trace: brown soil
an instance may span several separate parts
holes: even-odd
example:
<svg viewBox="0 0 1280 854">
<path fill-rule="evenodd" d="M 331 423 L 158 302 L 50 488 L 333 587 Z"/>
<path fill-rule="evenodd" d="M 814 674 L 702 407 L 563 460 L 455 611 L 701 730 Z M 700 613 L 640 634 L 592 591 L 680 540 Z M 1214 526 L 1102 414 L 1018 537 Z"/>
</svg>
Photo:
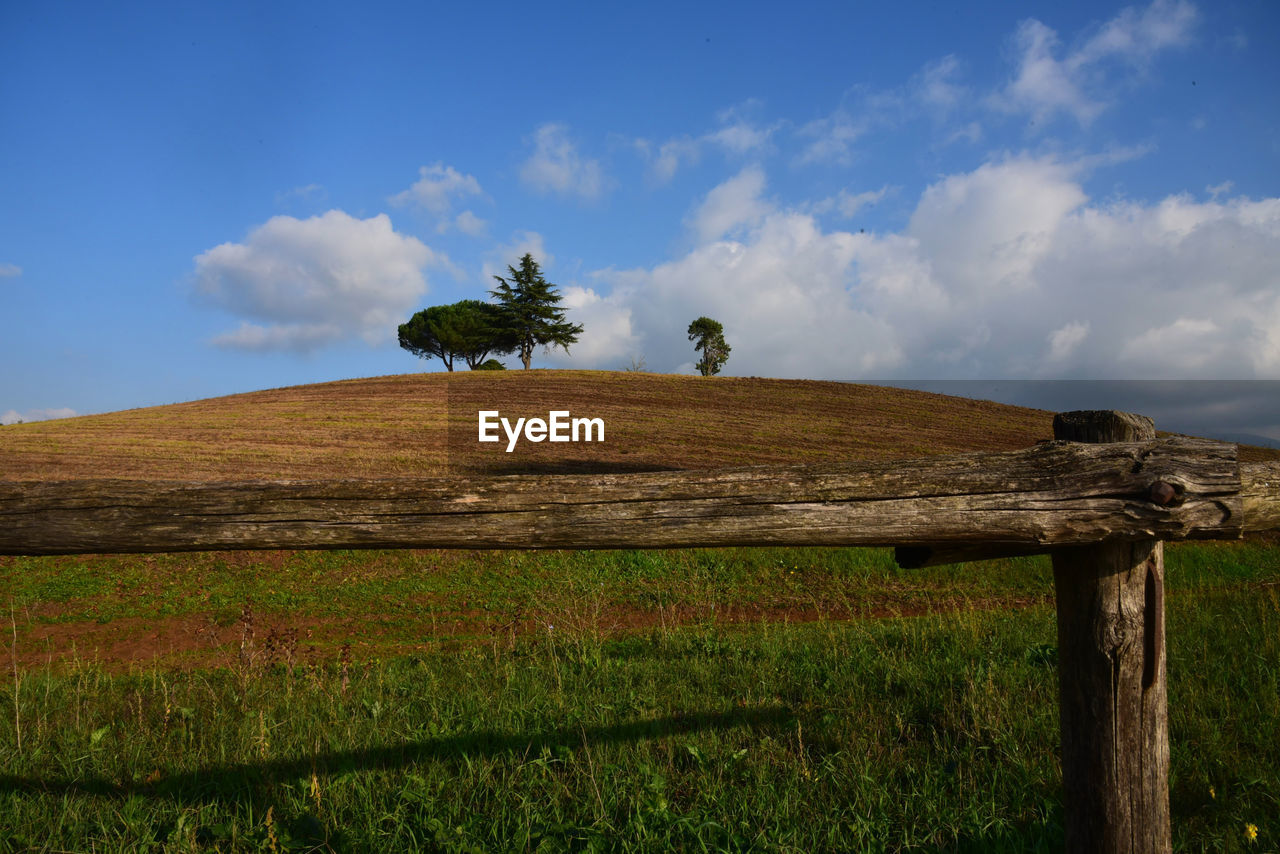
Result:
<svg viewBox="0 0 1280 854">
<path fill-rule="evenodd" d="M 1025 447 L 1051 435 L 1050 413 L 941 395 L 849 383 L 576 371 L 516 371 L 392 376 L 277 389 L 158 407 L 6 427 L 0 433 L 0 480 L 54 480 L 92 478 L 203 480 L 415 476 L 484 470 L 492 473 L 626 471 L 899 457 Z M 509 455 L 503 443 L 481 445 L 477 440 L 477 411 L 492 408 L 509 417 L 546 417 L 551 408 L 604 419 L 607 430 L 605 443 L 522 444 Z"/>
<path fill-rule="evenodd" d="M 206 614 L 151 619 L 125 618 L 103 623 L 89 621 L 33 623 L 21 630 L 17 653 L 6 655 L 24 671 L 47 668 L 60 673 L 86 665 L 112 672 L 134 672 L 151 668 L 178 669 L 223 667 L 251 669 L 276 665 L 301 666 L 402 655 L 425 654 L 466 644 L 500 645 L 507 650 L 519 642 L 544 640 L 551 637 L 605 640 L 654 630 L 695 626 L 806 623 L 828 620 L 875 619 L 945 614 L 963 611 L 1028 608 L 1049 602 L 1048 597 L 981 598 L 943 597 L 925 604 L 881 599 L 813 605 L 751 605 L 642 608 L 610 604 L 597 613 L 500 615 L 491 611 L 461 610 L 414 624 L 401 616 L 382 618 L 378 615 L 336 618 L 263 613 L 222 626 Z M 56 617 L 55 609 L 42 609 L 41 618 Z"/>
<path fill-rule="evenodd" d="M 512 371 L 409 374 L 283 388 L 150 408 L 5 427 L 0 433 L 0 480 L 51 480 L 105 478 L 195 480 L 423 476 L 460 472 L 613 472 L 903 457 L 1022 448 L 1051 436 L 1051 412 L 901 389 L 849 383 L 587 371 Z M 545 417 L 551 408 L 604 419 L 608 430 L 604 444 L 521 444 L 509 455 L 503 443 L 481 445 L 477 440 L 477 411 L 494 408 L 507 417 Z M 1244 447 L 1241 459 L 1280 459 L 1280 451 Z"/>
</svg>

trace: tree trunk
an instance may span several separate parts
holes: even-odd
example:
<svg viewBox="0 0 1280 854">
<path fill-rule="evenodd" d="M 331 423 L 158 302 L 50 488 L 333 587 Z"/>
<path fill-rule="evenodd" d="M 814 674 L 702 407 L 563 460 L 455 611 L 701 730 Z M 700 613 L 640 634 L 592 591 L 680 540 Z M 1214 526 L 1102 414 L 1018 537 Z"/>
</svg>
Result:
<svg viewBox="0 0 1280 854">
<path fill-rule="evenodd" d="M 1165 658 L 1162 543 L 1153 539 L 1063 549 L 1053 554 L 1058 623 L 1061 745 L 1067 851 L 1087 852 L 1166 852 L 1171 850 L 1168 786 L 1169 760 Z M 1117 412 L 1069 412 L 1055 417 L 1054 438 L 1094 443 L 1148 441 L 1156 435 L 1150 419 Z"/>
</svg>

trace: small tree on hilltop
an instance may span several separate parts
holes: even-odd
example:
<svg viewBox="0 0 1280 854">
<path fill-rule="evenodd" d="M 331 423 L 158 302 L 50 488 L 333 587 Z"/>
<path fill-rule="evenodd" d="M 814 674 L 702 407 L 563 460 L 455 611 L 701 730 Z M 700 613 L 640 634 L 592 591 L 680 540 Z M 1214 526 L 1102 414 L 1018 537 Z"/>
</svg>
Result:
<svg viewBox="0 0 1280 854">
<path fill-rule="evenodd" d="M 513 352 L 517 345 L 515 335 L 505 327 L 505 316 L 500 306 L 476 300 L 464 300 L 452 306 L 453 331 L 457 339 L 459 353 L 473 371 L 487 360 L 491 353 L 500 355 Z"/>
<path fill-rule="evenodd" d="M 457 351 L 446 330 L 445 319 L 449 306 L 434 306 L 415 313 L 407 322 L 398 326 L 398 338 L 400 347 L 425 360 L 435 356 L 443 361 L 448 371 L 453 371 L 453 361 Z"/>
<path fill-rule="evenodd" d="M 455 359 L 461 357 L 473 370 L 492 353 L 509 353 L 515 349 L 514 337 L 504 327 L 504 316 L 498 306 L 474 300 L 464 300 L 451 305 L 434 306 L 418 312 L 406 323 L 399 326 L 398 335 L 401 347 L 422 358 L 438 357 L 443 361 L 448 371 L 453 371 Z"/>
<path fill-rule="evenodd" d="M 701 351 L 702 357 L 696 365 L 702 376 L 717 375 L 728 358 L 731 348 L 724 339 L 722 324 L 710 318 L 703 316 L 692 322 L 688 329 L 689 340 L 695 342 L 695 351 Z"/>
<path fill-rule="evenodd" d="M 529 370 L 534 348 L 540 346 L 549 349 L 558 346 L 569 352 L 569 345 L 576 342 L 584 327 L 567 322 L 564 317 L 564 310 L 557 307 L 561 297 L 554 285 L 545 281 L 536 262 L 527 252 L 521 259 L 519 269 L 509 266 L 510 281 L 500 276 L 493 276 L 499 284 L 491 293 L 503 313 L 503 328 L 512 334 L 515 345 L 511 350 L 519 353 L 524 369 Z"/>
</svg>

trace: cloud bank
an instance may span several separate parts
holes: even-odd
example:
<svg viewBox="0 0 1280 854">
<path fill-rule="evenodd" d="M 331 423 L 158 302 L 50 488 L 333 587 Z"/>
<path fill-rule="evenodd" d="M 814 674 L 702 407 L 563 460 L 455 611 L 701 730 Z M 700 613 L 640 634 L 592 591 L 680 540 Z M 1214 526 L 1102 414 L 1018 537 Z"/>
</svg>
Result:
<svg viewBox="0 0 1280 854">
<path fill-rule="evenodd" d="M 1207 202 L 1176 194 L 1154 203 L 1093 201 L 1081 183 L 1092 163 L 1026 155 L 994 159 L 971 171 L 942 177 L 922 192 L 905 228 L 893 233 L 859 233 L 824 227 L 817 215 L 769 201 L 764 170 L 752 166 L 710 191 L 687 223 L 697 245 L 685 255 L 648 269 L 598 271 L 594 286 L 574 295 L 577 307 L 610 332 L 579 352 L 583 360 L 622 362 L 640 351 L 656 370 L 670 370 L 683 364 L 687 321 L 705 313 L 723 322 L 733 351 L 726 373 L 844 379 L 946 378 L 1280 378 L 1280 199 L 1218 198 Z M 557 364 L 582 364 L 574 357 L 555 356 Z"/>
<path fill-rule="evenodd" d="M 397 324 L 405 319 L 427 289 L 423 268 L 448 262 L 415 238 L 397 233 L 385 213 L 363 220 L 333 209 L 322 215 L 303 220 L 279 215 L 251 231 L 244 243 L 224 243 L 195 257 L 195 290 L 203 299 L 243 319 L 238 328 L 216 337 L 213 343 L 224 348 L 262 351 L 279 350 L 305 351 L 356 338 L 373 345 L 393 340 Z"/>
</svg>

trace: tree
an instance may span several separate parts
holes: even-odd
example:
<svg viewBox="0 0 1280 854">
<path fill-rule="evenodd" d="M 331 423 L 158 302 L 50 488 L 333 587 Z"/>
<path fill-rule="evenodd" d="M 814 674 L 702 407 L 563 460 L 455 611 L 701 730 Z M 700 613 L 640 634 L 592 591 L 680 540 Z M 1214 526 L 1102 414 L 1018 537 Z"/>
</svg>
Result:
<svg viewBox="0 0 1280 854">
<path fill-rule="evenodd" d="M 501 355 L 513 352 L 517 345 L 516 336 L 504 326 L 505 318 L 501 308 L 493 304 L 476 300 L 465 300 L 453 305 L 453 333 L 457 337 L 458 351 L 473 371 L 487 360 L 491 353 Z"/>
<path fill-rule="evenodd" d="M 728 358 L 731 348 L 724 339 L 722 324 L 710 318 L 703 316 L 692 322 L 688 329 L 689 340 L 695 342 L 695 350 L 703 352 L 697 366 L 702 376 L 717 375 Z"/>
<path fill-rule="evenodd" d="M 442 360 L 449 371 L 453 371 L 454 359 L 461 357 L 473 370 L 492 353 L 511 353 L 515 348 L 515 338 L 504 326 L 505 316 L 498 306 L 474 300 L 464 300 L 451 305 L 434 306 L 418 312 L 405 324 L 398 326 L 399 346 L 422 358 L 438 357 Z"/>
<path fill-rule="evenodd" d="M 529 370 L 534 348 L 541 345 L 548 350 L 556 346 L 562 347 L 568 354 L 570 344 L 575 343 L 584 327 L 567 322 L 564 318 L 564 310 L 557 307 L 561 297 L 554 285 L 545 281 L 537 263 L 528 252 L 521 258 L 519 270 L 508 265 L 510 280 L 494 275 L 499 284 L 491 293 L 503 313 L 503 328 L 514 336 L 515 346 L 508 352 L 518 352 L 524 368 Z"/>
</svg>

